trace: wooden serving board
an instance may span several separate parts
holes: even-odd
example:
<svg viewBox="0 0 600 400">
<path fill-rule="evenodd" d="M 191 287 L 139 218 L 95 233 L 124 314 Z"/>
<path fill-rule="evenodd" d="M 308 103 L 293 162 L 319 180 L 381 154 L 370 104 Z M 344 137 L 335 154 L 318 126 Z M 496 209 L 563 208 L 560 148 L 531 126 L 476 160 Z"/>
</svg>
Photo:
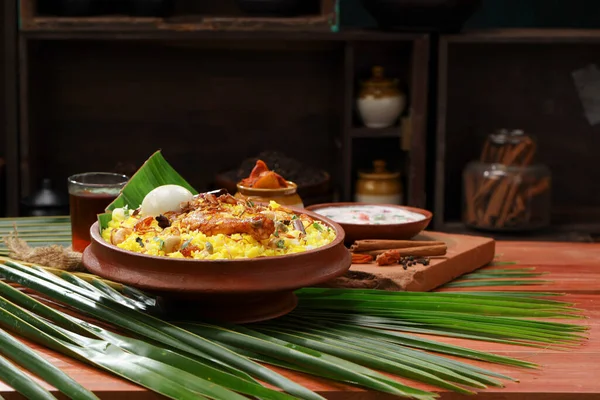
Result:
<svg viewBox="0 0 600 400">
<path fill-rule="evenodd" d="M 409 267 L 405 270 L 399 265 L 385 266 L 381 267 L 375 264 L 354 264 L 346 275 L 335 279 L 322 286 L 331 287 L 378 289 L 397 291 L 429 291 L 455 279 L 459 276 L 477 269 L 491 262 L 495 255 L 495 241 L 491 238 L 426 231 L 412 239 L 419 240 L 444 241 L 448 247 L 446 256 L 440 257 L 432 257 L 429 266 L 417 265 Z"/>
</svg>

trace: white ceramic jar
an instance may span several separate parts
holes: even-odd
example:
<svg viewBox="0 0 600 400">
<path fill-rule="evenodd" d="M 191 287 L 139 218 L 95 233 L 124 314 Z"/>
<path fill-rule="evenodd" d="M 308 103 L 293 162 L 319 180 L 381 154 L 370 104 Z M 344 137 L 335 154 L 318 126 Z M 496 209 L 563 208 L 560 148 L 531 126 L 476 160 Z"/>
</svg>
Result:
<svg viewBox="0 0 600 400">
<path fill-rule="evenodd" d="M 398 81 L 385 78 L 383 68 L 379 66 L 375 66 L 372 70 L 373 76 L 368 80 L 361 82 L 361 87 L 357 101 L 358 112 L 365 126 L 372 128 L 385 128 L 394 125 L 396 121 L 403 111 L 406 105 L 406 97 L 398 87 Z"/>
</svg>

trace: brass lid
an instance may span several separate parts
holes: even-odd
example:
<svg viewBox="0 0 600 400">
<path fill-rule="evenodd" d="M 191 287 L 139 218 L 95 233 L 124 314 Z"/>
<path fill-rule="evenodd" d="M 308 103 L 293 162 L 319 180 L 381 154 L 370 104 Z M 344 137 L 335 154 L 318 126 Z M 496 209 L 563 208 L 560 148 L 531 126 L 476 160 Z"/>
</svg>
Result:
<svg viewBox="0 0 600 400">
<path fill-rule="evenodd" d="M 372 77 L 369 79 L 361 82 L 361 85 L 366 87 L 377 88 L 381 89 L 384 88 L 392 88 L 398 86 L 398 79 L 393 79 L 385 78 L 384 73 L 384 68 L 380 66 L 374 66 L 372 69 Z"/>
<path fill-rule="evenodd" d="M 373 171 L 366 172 L 364 171 L 359 171 L 358 174 L 360 178 L 374 179 L 383 180 L 387 180 L 398 179 L 400 176 L 400 172 L 391 172 L 386 169 L 386 162 L 383 160 L 373 160 Z"/>
</svg>

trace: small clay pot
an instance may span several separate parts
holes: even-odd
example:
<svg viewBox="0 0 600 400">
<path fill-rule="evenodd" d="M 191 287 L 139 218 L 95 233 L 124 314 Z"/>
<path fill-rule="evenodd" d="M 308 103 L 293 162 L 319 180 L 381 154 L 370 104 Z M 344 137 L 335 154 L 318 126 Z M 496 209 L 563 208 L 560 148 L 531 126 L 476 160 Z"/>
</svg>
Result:
<svg viewBox="0 0 600 400">
<path fill-rule="evenodd" d="M 380 66 L 376 66 L 372 68 L 372 77 L 362 82 L 357 101 L 358 112 L 365 126 L 372 128 L 385 128 L 393 125 L 404 110 L 406 103 L 405 95 L 400 91 L 398 79 L 389 79 L 384 76 L 384 69 Z"/>
<path fill-rule="evenodd" d="M 402 204 L 403 200 L 403 190 L 399 172 L 391 172 L 386 170 L 386 163 L 382 160 L 376 160 L 373 162 L 374 170 L 368 172 L 364 171 L 358 172 L 359 178 L 357 181 L 355 195 L 355 201 L 364 203 L 385 204 Z"/>
<path fill-rule="evenodd" d="M 237 186 L 238 191 L 234 196 L 238 198 L 251 200 L 257 203 L 267 204 L 271 201 L 274 201 L 281 205 L 300 208 L 304 208 L 303 201 L 297 193 L 297 185 L 291 181 L 287 181 L 288 185 L 286 188 L 276 189 L 260 189 L 244 186 L 238 183 Z"/>
</svg>

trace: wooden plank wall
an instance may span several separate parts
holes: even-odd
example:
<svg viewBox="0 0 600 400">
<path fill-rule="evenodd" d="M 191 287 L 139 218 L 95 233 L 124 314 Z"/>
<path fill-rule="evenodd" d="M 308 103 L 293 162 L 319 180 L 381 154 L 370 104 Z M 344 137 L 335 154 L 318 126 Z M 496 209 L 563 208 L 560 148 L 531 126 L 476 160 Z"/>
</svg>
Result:
<svg viewBox="0 0 600 400">
<path fill-rule="evenodd" d="M 257 155 L 264 150 L 278 150 L 307 164 L 335 173 L 335 140 L 341 136 L 340 105 L 343 44 L 335 42 L 237 42 L 225 43 L 62 41 L 45 40 L 30 45 L 29 94 L 28 118 L 30 125 L 28 159 L 32 190 L 46 176 L 62 185 L 68 175 L 83 170 L 118 170 L 125 173 L 133 173 L 151 153 L 161 147 L 166 158 L 199 190 L 209 187 L 216 173 L 237 167 L 243 159 Z"/>
</svg>

